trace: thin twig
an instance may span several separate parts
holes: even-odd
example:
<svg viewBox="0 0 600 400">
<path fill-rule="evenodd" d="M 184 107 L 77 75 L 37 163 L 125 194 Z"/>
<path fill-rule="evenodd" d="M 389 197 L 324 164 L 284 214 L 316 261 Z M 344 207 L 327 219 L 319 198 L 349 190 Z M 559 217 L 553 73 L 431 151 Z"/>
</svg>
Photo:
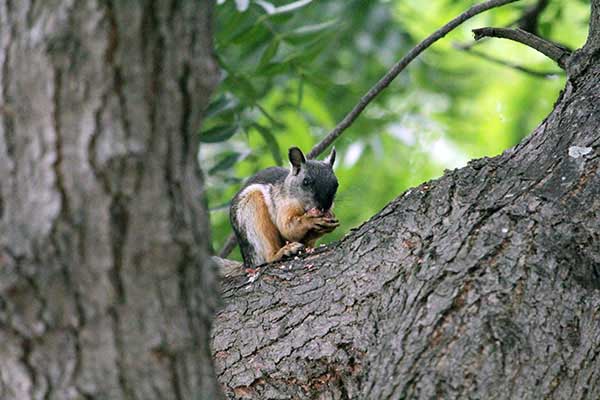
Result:
<svg viewBox="0 0 600 400">
<path fill-rule="evenodd" d="M 436 31 L 412 49 L 385 74 L 359 101 L 357 105 L 351 110 L 335 128 L 308 153 L 308 158 L 314 158 L 319 155 L 341 135 L 354 121 L 374 98 L 394 80 L 399 73 L 403 70 L 419 55 L 426 49 L 461 24 L 472 17 L 490 9 L 518 1 L 519 0 L 489 0 L 472 7 Z"/>
<path fill-rule="evenodd" d="M 307 156 L 312 159 L 318 156 L 342 134 L 354 121 L 362 112 L 371 101 L 395 79 L 397 75 L 401 72 L 420 54 L 438 40 L 442 38 L 451 31 L 467 20 L 487 10 L 515 2 L 520 0 L 489 0 L 472 7 L 452 20 L 429 36 L 412 49 L 385 74 L 359 101 L 358 103 L 329 134 L 310 150 Z M 235 247 L 236 240 L 234 235 L 230 235 L 227 240 L 225 245 L 218 255 L 225 258 Z"/>
<path fill-rule="evenodd" d="M 521 29 L 495 28 L 491 27 L 473 29 L 475 40 L 478 40 L 484 37 L 492 37 L 509 39 L 526 45 L 545 55 L 556 62 L 561 68 L 566 69 L 566 62 L 571 53 L 562 47 L 550 41 L 523 30 Z"/>
<path fill-rule="evenodd" d="M 537 78 L 548 79 L 552 79 L 561 75 L 564 75 L 564 71 L 541 71 L 535 70 L 516 64 L 507 61 L 479 51 L 475 49 L 471 46 L 466 47 L 459 44 L 454 44 L 454 48 L 465 52 L 471 55 L 476 56 L 482 59 L 502 66 L 511 68 L 516 70 L 530 75 Z"/>
</svg>

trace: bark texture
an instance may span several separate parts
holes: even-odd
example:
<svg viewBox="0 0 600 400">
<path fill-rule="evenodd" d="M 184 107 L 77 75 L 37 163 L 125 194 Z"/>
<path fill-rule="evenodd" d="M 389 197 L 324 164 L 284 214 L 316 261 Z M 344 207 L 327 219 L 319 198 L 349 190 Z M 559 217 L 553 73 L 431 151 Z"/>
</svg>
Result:
<svg viewBox="0 0 600 400">
<path fill-rule="evenodd" d="M 240 277 L 224 282 L 225 308 L 217 315 L 212 339 L 218 377 L 229 398 L 270 399 L 600 399 L 600 45 L 600 0 L 594 0 L 589 42 L 568 61 L 569 80 L 552 113 L 521 144 L 497 157 L 481 159 L 405 193 L 341 241 L 304 257 L 263 268 L 254 283 Z"/>
<path fill-rule="evenodd" d="M 0 0 L 0 399 L 182 399 L 219 397 L 208 346 L 209 330 L 216 299 L 213 269 L 209 266 L 207 217 L 201 203 L 201 181 L 196 159 L 197 143 L 195 139 L 202 111 L 215 84 L 218 70 L 213 60 L 210 26 L 211 2 L 207 0 L 135 1 L 108 0 L 54 1 Z"/>
</svg>

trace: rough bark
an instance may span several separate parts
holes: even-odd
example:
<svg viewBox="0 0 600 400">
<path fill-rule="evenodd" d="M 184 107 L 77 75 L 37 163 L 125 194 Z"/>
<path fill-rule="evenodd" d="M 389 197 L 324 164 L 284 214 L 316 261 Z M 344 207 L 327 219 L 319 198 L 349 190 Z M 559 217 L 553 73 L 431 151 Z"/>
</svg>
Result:
<svg viewBox="0 0 600 400">
<path fill-rule="evenodd" d="M 213 60 L 210 30 L 211 1 L 132 1 L 110 0 L 82 1 L 50 1 L 0 0 L 0 399 L 178 399 L 219 397 L 207 341 L 216 298 L 213 271 L 208 262 L 208 220 L 201 203 L 201 182 L 196 160 L 197 143 L 195 139 L 202 111 L 215 84 L 217 69 Z"/>
<path fill-rule="evenodd" d="M 587 45 L 573 56 L 566 67 L 570 77 L 551 114 L 522 143 L 497 157 L 473 161 L 465 168 L 447 172 L 443 177 L 406 192 L 341 241 L 302 257 L 263 268 L 254 283 L 240 277 L 224 282 L 225 308 L 217 315 L 212 339 L 218 377 L 229 398 L 274 399 L 455 399 L 599 399 L 600 394 L 600 126 L 600 0 L 593 0 L 592 27 Z"/>
</svg>

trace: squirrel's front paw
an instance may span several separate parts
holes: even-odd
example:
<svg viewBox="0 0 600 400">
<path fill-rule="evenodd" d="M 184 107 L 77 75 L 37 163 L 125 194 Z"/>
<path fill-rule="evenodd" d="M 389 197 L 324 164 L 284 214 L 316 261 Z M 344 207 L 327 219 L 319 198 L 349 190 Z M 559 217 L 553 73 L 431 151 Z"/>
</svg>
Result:
<svg viewBox="0 0 600 400">
<path fill-rule="evenodd" d="M 291 242 L 284 245 L 280 251 L 282 256 L 286 256 L 287 257 L 292 256 L 297 254 L 302 250 L 303 250 L 305 246 L 301 243 L 297 242 Z"/>
<path fill-rule="evenodd" d="M 331 232 L 336 229 L 339 225 L 339 221 L 335 218 L 323 216 L 315 216 L 310 218 L 311 230 L 321 233 L 327 233 Z"/>
</svg>

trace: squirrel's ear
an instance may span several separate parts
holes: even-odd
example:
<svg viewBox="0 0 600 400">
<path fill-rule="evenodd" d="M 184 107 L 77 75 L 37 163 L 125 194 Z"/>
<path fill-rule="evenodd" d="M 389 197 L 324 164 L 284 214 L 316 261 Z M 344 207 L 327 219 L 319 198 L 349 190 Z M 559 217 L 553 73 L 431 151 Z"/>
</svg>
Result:
<svg viewBox="0 0 600 400">
<path fill-rule="evenodd" d="M 288 152 L 289 160 L 292 166 L 293 175 L 297 175 L 306 161 L 305 157 L 301 150 L 297 147 L 291 147 Z"/>
<path fill-rule="evenodd" d="M 332 167 L 333 167 L 335 160 L 336 156 L 336 152 L 335 147 L 333 147 L 330 153 L 326 158 L 324 161 L 330 165 Z"/>
</svg>

